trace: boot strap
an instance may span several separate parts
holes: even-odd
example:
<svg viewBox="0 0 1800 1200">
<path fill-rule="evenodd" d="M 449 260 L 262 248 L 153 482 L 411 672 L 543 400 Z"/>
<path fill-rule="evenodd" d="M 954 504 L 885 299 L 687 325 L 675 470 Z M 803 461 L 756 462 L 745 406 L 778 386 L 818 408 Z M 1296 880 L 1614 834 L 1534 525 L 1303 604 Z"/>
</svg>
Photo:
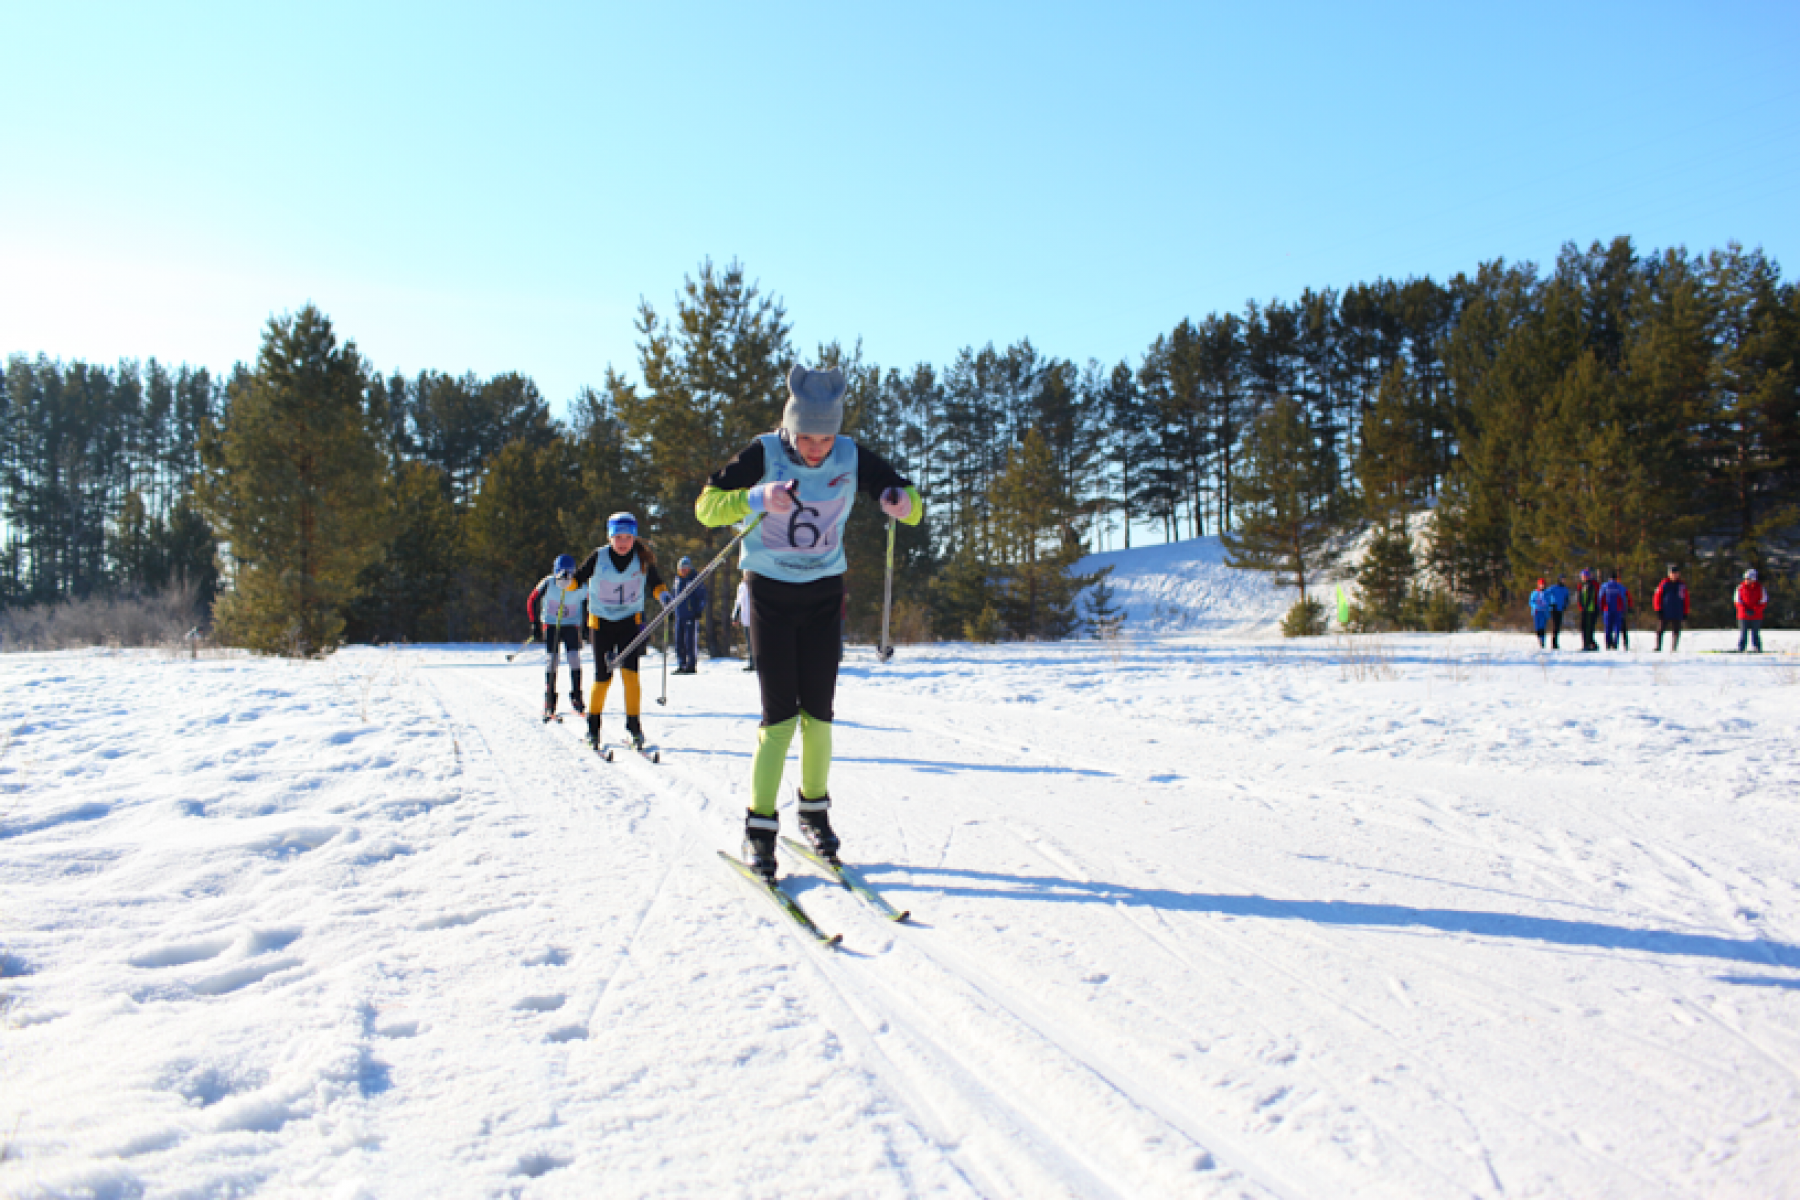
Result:
<svg viewBox="0 0 1800 1200">
<path fill-rule="evenodd" d="M 832 806 L 829 796 L 823 797 L 816 800 L 810 800 L 801 795 L 798 800 L 797 808 L 800 813 L 811 813 L 827 811 Z"/>
<path fill-rule="evenodd" d="M 746 829 L 773 832 L 778 832 L 780 827 L 778 819 L 773 817 L 765 817 L 751 813 L 746 819 Z"/>
</svg>

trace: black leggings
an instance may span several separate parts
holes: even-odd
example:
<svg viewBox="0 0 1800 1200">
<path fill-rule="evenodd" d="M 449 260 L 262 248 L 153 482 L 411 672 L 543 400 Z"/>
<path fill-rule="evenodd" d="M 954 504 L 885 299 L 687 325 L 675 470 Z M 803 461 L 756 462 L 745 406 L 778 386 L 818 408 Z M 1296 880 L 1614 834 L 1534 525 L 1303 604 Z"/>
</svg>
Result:
<svg viewBox="0 0 1800 1200">
<path fill-rule="evenodd" d="M 613 671 L 608 667 L 607 654 L 622 650 L 636 638 L 641 628 L 641 619 L 635 617 L 617 621 L 598 618 L 598 626 L 592 629 L 591 640 L 594 652 L 596 678 L 602 682 L 610 681 Z M 637 671 L 644 650 L 641 645 L 626 659 L 619 661 L 619 670 Z"/>
<path fill-rule="evenodd" d="M 802 709 L 815 720 L 832 722 L 839 653 L 842 602 L 845 591 L 841 574 L 802 584 L 787 583 L 750 574 L 748 578 L 751 616 L 748 627 L 761 695 L 763 727 L 777 725 L 795 717 Z"/>
</svg>

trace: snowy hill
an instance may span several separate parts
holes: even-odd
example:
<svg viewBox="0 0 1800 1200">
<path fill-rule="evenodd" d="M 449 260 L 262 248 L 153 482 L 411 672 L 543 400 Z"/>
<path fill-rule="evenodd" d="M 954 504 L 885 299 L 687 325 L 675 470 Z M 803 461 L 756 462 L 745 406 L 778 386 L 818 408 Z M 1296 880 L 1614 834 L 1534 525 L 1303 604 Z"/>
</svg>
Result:
<svg viewBox="0 0 1800 1200">
<path fill-rule="evenodd" d="M 1162 545 L 1099 553 L 1084 557 L 1074 569 L 1078 574 L 1112 566 L 1109 581 L 1114 593 L 1114 604 L 1127 615 L 1121 632 L 1128 637 L 1176 633 L 1236 633 L 1265 632 L 1282 618 L 1298 597 L 1296 589 L 1275 588 L 1267 574 L 1235 570 L 1225 565 L 1224 550 L 1218 538 L 1210 536 Z"/>
<path fill-rule="evenodd" d="M 740 841 L 757 682 L 734 662 L 707 662 L 644 712 L 665 763 L 597 761 L 569 724 L 540 723 L 541 667 L 488 646 L 354 649 L 322 662 L 105 652 L 0 656 L 0 1196 L 73 1196 L 1311 1198 L 1800 1197 L 1800 634 L 1775 632 L 1762 659 L 1713 655 L 1731 636 L 1701 630 L 1670 654 L 1551 655 L 1512 634 L 1290 640 L 1186 635 L 1116 643 L 903 647 L 887 666 L 853 647 L 838 688 L 833 811 L 849 857 L 918 923 L 896 927 L 802 864 L 787 886 L 844 947 L 813 946 L 715 857 Z M 791 834 L 797 766 L 791 761 L 781 820 Z"/>
</svg>

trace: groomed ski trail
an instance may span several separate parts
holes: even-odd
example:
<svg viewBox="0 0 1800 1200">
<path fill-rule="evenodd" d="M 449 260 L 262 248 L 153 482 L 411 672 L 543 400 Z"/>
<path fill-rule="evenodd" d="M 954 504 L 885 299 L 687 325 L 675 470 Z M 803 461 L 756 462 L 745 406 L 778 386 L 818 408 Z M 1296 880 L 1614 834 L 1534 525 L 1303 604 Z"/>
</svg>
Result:
<svg viewBox="0 0 1800 1200">
<path fill-rule="evenodd" d="M 896 928 L 824 878 L 784 870 L 784 880 L 823 926 L 846 937 L 836 953 L 812 945 L 751 899 L 740 898 L 746 924 L 764 923 L 782 936 L 757 945 L 767 969 L 809 971 L 821 986 L 811 997 L 833 1032 L 916 1121 L 921 1132 L 987 1196 L 1134 1197 L 1152 1195 L 1260 1197 L 1310 1194 L 1278 1183 L 1279 1173 L 1264 1166 L 1247 1171 L 1215 1149 L 1224 1138 L 1195 1139 L 1192 1119 L 1170 1119 L 1176 1105 L 1136 1095 L 1125 1065 L 1082 1054 L 1068 1030 L 1021 1012 L 1022 1002 L 959 953 L 930 949 L 929 940 L 956 935 L 930 926 Z M 625 755 L 590 768 L 598 773 L 627 767 L 631 780 L 679 830 L 684 852 L 698 862 L 740 833 L 743 800 L 685 754 L 671 754 L 657 767 Z M 517 703 L 484 674 L 475 681 L 501 706 Z M 705 813 L 727 813 L 727 823 L 702 821 Z M 538 724 L 533 733 L 557 735 Z"/>
</svg>

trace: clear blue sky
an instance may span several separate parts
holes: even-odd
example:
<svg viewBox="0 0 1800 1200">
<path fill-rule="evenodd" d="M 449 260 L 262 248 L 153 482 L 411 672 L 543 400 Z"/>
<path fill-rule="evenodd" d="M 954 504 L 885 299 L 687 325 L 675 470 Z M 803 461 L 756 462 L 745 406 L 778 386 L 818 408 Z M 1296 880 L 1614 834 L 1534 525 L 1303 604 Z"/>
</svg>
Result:
<svg viewBox="0 0 1800 1200">
<path fill-rule="evenodd" d="M 664 310 L 700 260 L 738 260 L 788 307 L 799 347 L 862 338 L 866 357 L 887 366 L 947 362 L 960 346 L 1032 338 L 1042 351 L 1073 359 L 1130 360 L 1179 320 L 1319 287 L 1428 274 L 1441 279 L 1494 257 L 1550 262 L 1561 244 L 1630 234 L 1641 247 L 1761 245 L 1793 275 L 1800 258 L 1800 3 L 1190 4 L 90 4 L 71 1 L 0 8 L 0 350 L 109 362 L 128 355 L 222 367 L 254 357 L 265 320 L 313 300 L 382 369 L 529 373 L 557 408 L 611 363 L 635 375 L 633 316 L 640 295 Z"/>
</svg>

